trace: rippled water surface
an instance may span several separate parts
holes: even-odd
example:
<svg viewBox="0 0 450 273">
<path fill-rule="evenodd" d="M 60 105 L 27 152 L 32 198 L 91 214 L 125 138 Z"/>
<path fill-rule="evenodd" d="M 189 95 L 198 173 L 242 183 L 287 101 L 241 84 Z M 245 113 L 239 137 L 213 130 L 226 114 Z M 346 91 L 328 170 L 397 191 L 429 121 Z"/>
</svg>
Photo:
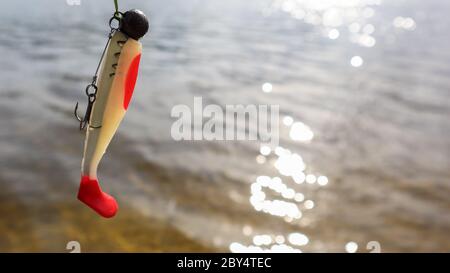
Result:
<svg viewBox="0 0 450 273">
<path fill-rule="evenodd" d="M 18 1 L 3 2 L 0 14 L 1 83 L 0 94 L 0 251 L 65 251 L 67 241 L 79 240 L 83 251 L 301 251 L 305 252 L 354 251 L 369 252 L 374 244 L 383 251 L 450 251 L 450 69 L 449 2 L 442 0 L 421 1 L 339 0 L 272 0 L 230 1 L 208 0 L 121 1 L 122 9 L 139 8 L 151 16 L 151 33 L 144 38 L 140 74 L 131 106 L 100 167 L 99 175 L 103 188 L 118 198 L 121 208 L 118 216 L 111 220 L 102 220 L 76 200 L 84 135 L 78 131 L 72 112 L 76 101 L 84 102 L 83 91 L 94 71 L 108 32 L 107 21 L 113 10 L 112 1 L 82 1 L 80 6 L 70 6 L 64 1 Z M 280 142 L 278 147 L 267 147 L 256 141 L 174 141 L 170 135 L 172 107 L 178 104 L 193 105 L 193 96 L 202 96 L 204 104 L 274 104 L 280 106 Z"/>
</svg>

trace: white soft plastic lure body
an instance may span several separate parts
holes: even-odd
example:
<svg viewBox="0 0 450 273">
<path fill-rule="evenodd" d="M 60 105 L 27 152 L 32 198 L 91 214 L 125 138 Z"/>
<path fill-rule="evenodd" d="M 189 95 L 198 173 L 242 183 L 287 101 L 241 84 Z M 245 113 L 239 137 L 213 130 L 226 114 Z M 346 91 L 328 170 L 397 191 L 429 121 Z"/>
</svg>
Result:
<svg viewBox="0 0 450 273">
<path fill-rule="evenodd" d="M 117 212 L 119 206 L 113 197 L 102 191 L 97 178 L 97 168 L 108 146 L 120 124 L 128 108 L 133 92 L 138 73 L 142 47 L 138 39 L 146 33 L 148 28 L 148 22 L 142 12 L 135 10 L 124 13 L 119 31 L 115 31 L 107 47 L 101 64 L 100 73 L 97 80 L 97 91 L 90 115 L 89 124 L 86 134 L 82 164 L 80 185 L 78 195 L 78 199 L 90 207 L 103 217 L 113 217 Z"/>
</svg>

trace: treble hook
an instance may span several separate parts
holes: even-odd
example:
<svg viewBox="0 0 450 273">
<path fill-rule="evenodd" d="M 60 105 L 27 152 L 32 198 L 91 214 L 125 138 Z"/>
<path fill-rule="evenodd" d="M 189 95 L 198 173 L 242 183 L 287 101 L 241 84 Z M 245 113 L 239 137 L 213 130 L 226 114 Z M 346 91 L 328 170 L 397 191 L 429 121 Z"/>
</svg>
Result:
<svg viewBox="0 0 450 273">
<path fill-rule="evenodd" d="M 83 118 L 80 117 L 77 112 L 79 103 L 77 102 L 74 110 L 74 114 L 76 118 L 80 123 L 80 130 L 84 130 L 89 122 L 90 117 L 94 101 L 95 101 L 95 97 L 92 93 L 89 97 L 88 105 L 86 109 L 86 111 Z"/>
<path fill-rule="evenodd" d="M 80 117 L 77 112 L 79 103 L 77 102 L 74 110 L 74 114 L 76 118 L 80 123 L 80 127 L 79 125 L 80 130 L 84 130 L 89 122 L 93 105 L 96 99 L 97 86 L 95 84 L 91 84 L 86 87 L 86 94 L 88 97 L 88 103 L 84 117 Z M 93 93 L 89 93 L 89 90 L 91 87 L 95 89 Z"/>
</svg>

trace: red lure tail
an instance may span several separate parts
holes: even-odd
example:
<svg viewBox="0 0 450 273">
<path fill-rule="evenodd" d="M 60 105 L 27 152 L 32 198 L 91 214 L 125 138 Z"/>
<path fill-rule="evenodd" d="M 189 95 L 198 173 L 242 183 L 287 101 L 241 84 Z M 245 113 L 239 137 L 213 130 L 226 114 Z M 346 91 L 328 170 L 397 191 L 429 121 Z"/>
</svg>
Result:
<svg viewBox="0 0 450 273">
<path fill-rule="evenodd" d="M 111 218 L 117 213 L 118 209 L 118 205 L 116 201 L 113 197 L 106 193 L 102 191 L 100 185 L 96 179 L 91 179 L 87 176 L 82 176 L 79 189 L 78 195 L 78 199 L 84 203 L 95 211 L 100 215 L 106 218 Z"/>
</svg>

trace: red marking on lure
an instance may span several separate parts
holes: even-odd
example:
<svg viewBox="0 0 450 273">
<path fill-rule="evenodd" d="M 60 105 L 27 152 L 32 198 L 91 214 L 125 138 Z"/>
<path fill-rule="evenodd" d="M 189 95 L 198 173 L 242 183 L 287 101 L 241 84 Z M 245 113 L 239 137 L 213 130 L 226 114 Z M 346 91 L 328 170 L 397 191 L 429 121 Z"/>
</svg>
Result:
<svg viewBox="0 0 450 273">
<path fill-rule="evenodd" d="M 129 68 L 127 74 L 125 81 L 125 89 L 123 106 L 126 111 L 127 109 L 129 104 L 132 96 L 135 85 L 137 78 L 140 60 L 141 54 L 137 54 L 134 58 L 131 63 Z"/>
<path fill-rule="evenodd" d="M 103 192 L 97 180 L 95 179 L 90 179 L 89 176 L 82 176 L 79 189 L 78 195 L 78 199 L 90 207 L 102 216 L 108 218 L 113 217 L 116 213 L 118 209 L 118 205 L 115 199 L 111 196 Z"/>
</svg>

